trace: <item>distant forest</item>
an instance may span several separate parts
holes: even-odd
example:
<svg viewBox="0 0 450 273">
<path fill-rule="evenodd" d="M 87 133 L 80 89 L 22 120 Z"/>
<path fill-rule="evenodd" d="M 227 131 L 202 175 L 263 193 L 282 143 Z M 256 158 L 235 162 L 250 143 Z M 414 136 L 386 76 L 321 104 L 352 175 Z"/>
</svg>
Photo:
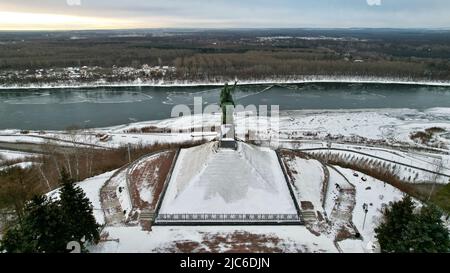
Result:
<svg viewBox="0 0 450 273">
<path fill-rule="evenodd" d="M 250 29 L 228 30 L 172 30 L 87 31 L 53 32 L 0 32 L 0 71 L 10 71 L 89 66 L 97 66 L 103 69 L 101 77 L 107 78 L 113 67 L 133 67 L 138 68 L 145 64 L 152 66 L 172 66 L 176 68 L 175 72 L 165 75 L 167 79 L 198 81 L 240 79 L 288 78 L 311 75 L 395 77 L 434 80 L 450 80 L 450 31 L 444 30 L 351 29 L 334 30 L 318 29 L 276 29 L 260 30 Z"/>
</svg>

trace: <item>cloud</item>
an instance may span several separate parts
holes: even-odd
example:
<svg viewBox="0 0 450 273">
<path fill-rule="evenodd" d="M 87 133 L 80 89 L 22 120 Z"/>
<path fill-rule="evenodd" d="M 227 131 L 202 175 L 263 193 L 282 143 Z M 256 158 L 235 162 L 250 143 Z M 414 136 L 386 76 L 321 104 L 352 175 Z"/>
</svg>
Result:
<svg viewBox="0 0 450 273">
<path fill-rule="evenodd" d="M 382 4 L 382 0 L 366 0 L 368 5 L 371 6 L 380 6 Z"/>
</svg>

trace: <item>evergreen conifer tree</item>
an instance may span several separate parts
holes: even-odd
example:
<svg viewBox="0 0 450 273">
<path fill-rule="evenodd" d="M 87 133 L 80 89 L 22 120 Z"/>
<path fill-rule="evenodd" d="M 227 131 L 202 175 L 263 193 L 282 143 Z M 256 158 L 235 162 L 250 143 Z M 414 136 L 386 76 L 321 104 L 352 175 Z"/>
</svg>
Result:
<svg viewBox="0 0 450 273">
<path fill-rule="evenodd" d="M 67 232 L 70 234 L 70 241 L 77 241 L 83 244 L 82 239 L 91 242 L 97 242 L 99 239 L 99 232 L 98 230 L 99 226 L 96 222 L 95 218 L 93 215 L 93 209 L 89 200 L 82 189 L 74 184 L 74 181 L 68 177 L 67 173 L 63 171 L 61 181 L 63 185 L 60 192 L 60 201 L 61 209 L 65 219 Z"/>
<path fill-rule="evenodd" d="M 76 241 L 80 243 L 82 250 L 85 250 L 84 241 L 96 243 L 99 239 L 98 225 L 94 219 L 92 206 L 82 189 L 76 186 L 64 170 L 61 175 L 61 182 L 63 186 L 60 191 L 60 199 L 56 201 L 51 199 L 44 195 L 34 197 L 26 206 L 23 218 L 14 226 L 8 229 L 0 244 L 0 250 L 13 253 L 18 252 L 48 252 L 52 253 L 67 252 L 67 244 L 72 241 Z"/>
<path fill-rule="evenodd" d="M 411 198 L 407 196 L 403 200 L 393 203 L 391 207 L 385 210 L 383 214 L 384 218 L 382 223 L 375 229 L 376 235 L 382 252 L 398 252 L 402 253 L 411 252 L 429 253 L 438 252 L 450 252 L 450 245 L 449 232 L 441 219 L 442 215 L 437 208 L 432 205 L 424 205 L 418 214 L 414 212 L 415 206 Z"/>
<path fill-rule="evenodd" d="M 25 217 L 14 227 L 7 231 L 2 241 L 2 249 L 8 252 L 49 252 L 53 253 L 58 252 L 64 252 L 67 243 L 68 235 L 64 218 L 60 207 L 57 202 L 50 200 L 45 196 L 35 196 L 27 205 L 25 211 Z"/>
</svg>

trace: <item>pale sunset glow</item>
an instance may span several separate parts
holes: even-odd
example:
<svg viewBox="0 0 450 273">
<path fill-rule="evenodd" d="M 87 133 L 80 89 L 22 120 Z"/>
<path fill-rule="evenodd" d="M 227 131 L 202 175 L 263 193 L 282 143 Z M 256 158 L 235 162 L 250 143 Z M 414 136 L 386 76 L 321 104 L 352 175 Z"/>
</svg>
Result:
<svg viewBox="0 0 450 273">
<path fill-rule="evenodd" d="M 315 28 L 349 28 L 353 27 L 384 28 L 450 28 L 450 1 L 446 0 L 334 0 L 281 0 L 273 1 L 251 0 L 142 0 L 30 0 L 0 0 L 0 30 L 49 30 L 104 29 L 157 28 Z"/>
<path fill-rule="evenodd" d="M 5 30 L 64 30 L 87 29 L 123 29 L 135 27 L 136 23 L 132 21 L 128 20 L 112 19 L 108 18 L 65 15 L 54 14 L 38 13 L 12 12 L 0 12 L 0 29 Z"/>
</svg>

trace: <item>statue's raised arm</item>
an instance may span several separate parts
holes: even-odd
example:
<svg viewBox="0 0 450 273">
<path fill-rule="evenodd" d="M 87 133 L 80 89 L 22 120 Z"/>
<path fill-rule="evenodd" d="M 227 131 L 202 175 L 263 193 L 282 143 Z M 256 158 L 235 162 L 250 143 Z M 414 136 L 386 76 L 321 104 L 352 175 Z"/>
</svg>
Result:
<svg viewBox="0 0 450 273">
<path fill-rule="evenodd" d="M 235 91 L 238 81 L 236 80 L 233 86 L 232 91 L 233 93 Z"/>
</svg>

